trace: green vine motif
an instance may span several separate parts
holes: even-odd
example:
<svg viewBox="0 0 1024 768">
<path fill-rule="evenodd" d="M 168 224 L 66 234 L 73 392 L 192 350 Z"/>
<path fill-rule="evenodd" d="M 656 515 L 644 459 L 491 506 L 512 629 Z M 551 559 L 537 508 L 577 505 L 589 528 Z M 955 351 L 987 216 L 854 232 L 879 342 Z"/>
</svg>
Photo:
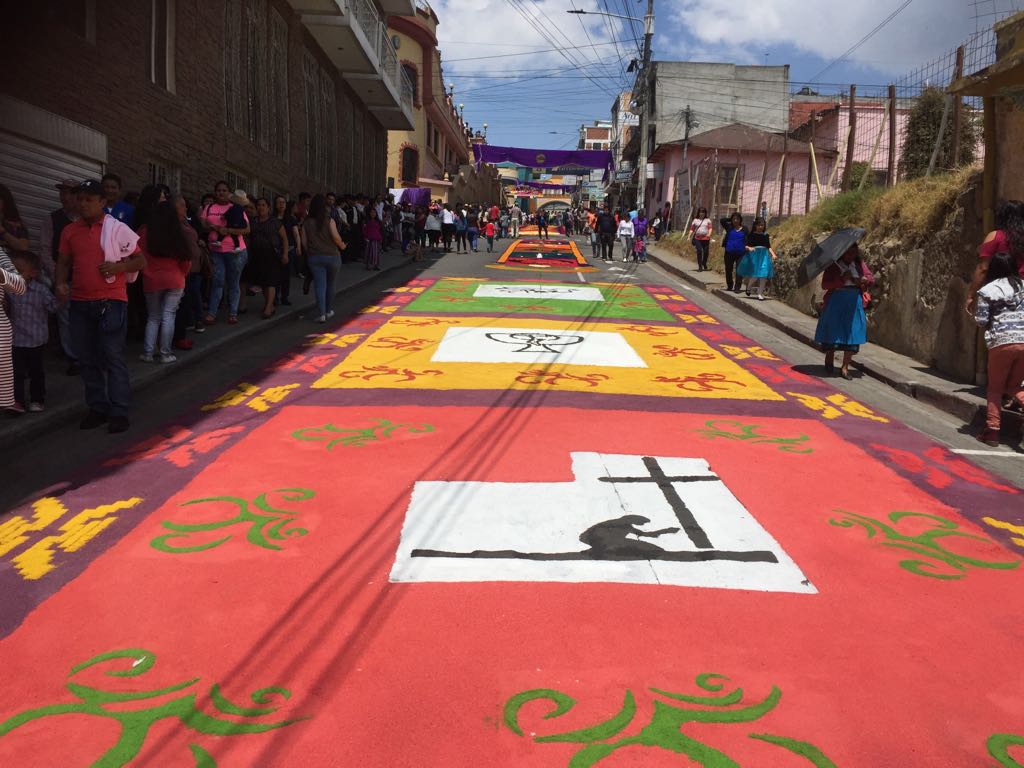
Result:
<svg viewBox="0 0 1024 768">
<path fill-rule="evenodd" d="M 117 743 L 91 764 L 93 768 L 119 768 L 127 765 L 138 756 L 152 727 L 162 720 L 177 720 L 186 728 L 198 734 L 220 736 L 263 733 L 285 727 L 309 718 L 303 717 L 261 723 L 258 719 L 275 713 L 281 704 L 274 704 L 276 699 L 289 700 L 292 694 L 288 689 L 276 686 L 257 689 L 249 696 L 255 707 L 238 706 L 226 698 L 216 683 L 209 688 L 211 705 L 220 714 L 242 719 L 228 719 L 201 710 L 197 705 L 198 677 L 160 688 L 143 691 L 110 691 L 88 686 L 71 680 L 79 673 L 96 665 L 119 661 L 125 662 L 103 672 L 106 677 L 131 678 L 143 676 L 155 665 L 156 657 L 152 651 L 130 648 L 102 653 L 71 668 L 66 686 L 79 701 L 49 705 L 24 711 L 0 723 L 0 738 L 31 721 L 71 713 L 91 715 L 116 721 L 122 728 Z M 198 744 L 189 744 L 196 768 L 216 768 L 216 762 L 208 751 Z M 154 698 L 160 701 L 146 709 L 131 708 Z"/>
<path fill-rule="evenodd" d="M 736 420 L 717 420 L 713 419 L 705 422 L 705 428 L 696 431 L 707 438 L 721 438 L 748 442 L 752 444 L 768 444 L 775 445 L 780 452 L 799 454 L 809 454 L 814 452 L 813 448 L 803 447 L 811 438 L 805 434 L 794 437 L 776 437 L 760 434 L 760 425 L 746 424 Z"/>
<path fill-rule="evenodd" d="M 1021 763 L 1008 753 L 1011 747 L 1024 747 L 1024 736 L 1019 736 L 1007 734 L 993 734 L 987 741 L 987 745 L 990 756 L 995 759 L 1001 768 L 1024 768 L 1024 763 Z"/>
<path fill-rule="evenodd" d="M 184 502 L 181 506 L 189 506 L 211 503 L 223 503 L 234 505 L 237 510 L 235 515 L 227 519 L 200 523 L 177 523 L 164 520 L 162 527 L 172 532 L 153 538 L 149 545 L 160 551 L 171 554 L 191 553 L 213 549 L 226 543 L 233 537 L 233 532 L 213 540 L 189 544 L 194 535 L 247 524 L 246 540 L 253 545 L 271 550 L 282 550 L 281 546 L 273 542 L 307 535 L 308 530 L 294 525 L 298 513 L 276 508 L 269 503 L 265 492 L 252 500 L 252 510 L 248 501 L 234 496 L 205 497 Z M 285 502 L 302 502 L 313 498 L 316 494 L 313 490 L 298 488 L 285 488 L 269 492 L 279 494 Z M 171 543 L 177 539 L 185 539 L 184 545 Z"/>
<path fill-rule="evenodd" d="M 534 737 L 535 743 L 568 743 L 581 745 L 569 761 L 567 768 L 590 768 L 621 749 L 629 747 L 657 748 L 685 756 L 695 764 L 709 768 L 740 768 L 738 763 L 723 752 L 682 732 L 683 726 L 693 723 L 739 724 L 757 721 L 776 708 L 783 694 L 774 686 L 763 700 L 745 705 L 743 688 L 725 690 L 729 677 L 706 672 L 694 678 L 699 694 L 681 694 L 650 687 L 651 692 L 672 702 L 654 699 L 651 720 L 634 736 L 619 736 L 633 721 L 638 709 L 632 691 L 627 690 L 620 711 L 609 719 L 590 727 L 561 733 Z M 568 713 L 576 704 L 576 700 L 561 692 L 550 689 L 533 689 L 512 696 L 505 704 L 503 716 L 505 726 L 518 736 L 524 736 L 518 715 L 524 706 L 535 701 L 550 702 L 554 707 L 541 717 L 546 720 L 555 719 Z M 817 768 L 836 768 L 834 763 L 818 748 L 807 742 L 766 733 L 748 733 L 746 737 L 778 747 L 803 758 Z"/>
<path fill-rule="evenodd" d="M 330 452 L 337 444 L 346 447 L 360 447 L 372 442 L 380 441 L 391 437 L 394 432 L 401 430 L 411 433 L 429 433 L 434 431 L 435 427 L 429 424 L 416 425 L 401 423 L 396 423 L 386 419 L 377 419 L 374 425 L 363 429 L 338 427 L 332 424 L 326 424 L 321 427 L 300 428 L 291 434 L 293 438 L 304 441 L 327 441 L 326 449 Z"/>
<path fill-rule="evenodd" d="M 862 527 L 870 540 L 880 533 L 884 536 L 883 546 L 912 553 L 913 557 L 903 560 L 899 564 L 903 569 L 915 575 L 945 580 L 957 580 L 966 576 L 969 567 L 1003 570 L 1010 570 L 1019 568 L 1021 561 L 989 561 L 958 554 L 944 547 L 939 540 L 956 538 L 996 545 L 990 538 L 960 531 L 956 522 L 931 514 L 908 511 L 894 511 L 887 516 L 892 525 L 870 517 L 842 510 L 836 511 L 844 517 L 840 519 L 833 518 L 829 521 L 831 525 L 844 528 Z M 894 526 L 904 520 L 917 518 L 931 523 L 932 527 L 914 536 L 902 534 Z"/>
</svg>

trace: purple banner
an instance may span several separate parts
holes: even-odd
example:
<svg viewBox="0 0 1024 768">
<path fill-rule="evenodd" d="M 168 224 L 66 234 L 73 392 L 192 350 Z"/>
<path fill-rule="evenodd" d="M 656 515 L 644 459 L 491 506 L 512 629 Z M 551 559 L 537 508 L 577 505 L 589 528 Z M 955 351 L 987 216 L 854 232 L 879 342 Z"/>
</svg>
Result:
<svg viewBox="0 0 1024 768">
<path fill-rule="evenodd" d="M 548 168 L 564 166 L 576 166 L 584 168 L 610 170 L 613 166 L 612 152 L 601 150 L 549 150 L 496 146 L 484 144 L 474 144 L 473 148 L 477 166 L 482 162 L 493 164 L 504 162 L 513 162 L 523 166 Z"/>
<path fill-rule="evenodd" d="M 411 188 L 394 188 L 389 191 L 394 197 L 394 202 L 399 205 L 407 203 L 414 207 L 420 206 L 427 207 L 431 204 L 431 188 L 427 187 L 413 187 Z"/>
</svg>

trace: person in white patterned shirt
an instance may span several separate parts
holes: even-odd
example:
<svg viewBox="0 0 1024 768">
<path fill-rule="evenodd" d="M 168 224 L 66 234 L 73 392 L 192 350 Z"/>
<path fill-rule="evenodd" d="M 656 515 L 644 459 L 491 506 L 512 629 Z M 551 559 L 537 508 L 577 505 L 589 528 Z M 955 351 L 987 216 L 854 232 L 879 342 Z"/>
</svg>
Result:
<svg viewBox="0 0 1024 768">
<path fill-rule="evenodd" d="M 58 306 L 53 293 L 39 280 L 41 260 L 34 252 L 15 253 L 12 260 L 27 286 L 23 294 L 10 297 L 11 321 L 13 328 L 13 362 L 15 406 L 34 413 L 43 411 L 46 393 L 43 353 L 49 338 L 49 315 L 57 312 Z M 27 402 L 24 396 L 26 379 L 29 387 L 29 398 Z"/>
<path fill-rule="evenodd" d="M 4 408 L 9 415 L 18 415 L 21 411 L 15 408 L 12 357 L 12 329 L 8 314 L 8 301 L 10 297 L 22 294 L 27 290 L 24 281 L 4 250 L 0 247 L 0 408 Z"/>
</svg>

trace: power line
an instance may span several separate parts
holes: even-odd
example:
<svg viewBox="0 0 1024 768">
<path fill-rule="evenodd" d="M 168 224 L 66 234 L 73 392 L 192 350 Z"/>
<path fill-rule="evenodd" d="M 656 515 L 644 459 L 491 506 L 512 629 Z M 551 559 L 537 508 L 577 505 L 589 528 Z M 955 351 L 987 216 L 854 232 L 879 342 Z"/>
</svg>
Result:
<svg viewBox="0 0 1024 768">
<path fill-rule="evenodd" d="M 443 59 L 445 64 L 464 61 L 475 61 L 499 58 L 514 57 L 521 57 L 525 54 L 550 53 L 557 52 L 564 50 L 579 50 L 603 46 L 616 45 L 620 42 L 628 42 L 624 41 L 613 40 L 608 42 L 576 46 L 561 46 L 525 51 L 521 53 L 512 53 L 470 57 L 457 59 Z"/>
<path fill-rule="evenodd" d="M 831 62 L 814 77 L 812 79 L 812 83 L 859 48 L 893 20 L 914 1 L 912 0 L 904 0 L 899 7 L 881 22 L 877 26 L 839 57 Z"/>
</svg>

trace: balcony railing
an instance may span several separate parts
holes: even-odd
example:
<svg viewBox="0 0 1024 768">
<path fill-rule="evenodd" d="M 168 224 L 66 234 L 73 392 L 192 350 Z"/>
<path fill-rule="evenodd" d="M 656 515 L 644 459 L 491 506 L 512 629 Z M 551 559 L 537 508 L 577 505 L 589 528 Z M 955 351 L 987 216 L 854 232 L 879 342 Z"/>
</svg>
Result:
<svg viewBox="0 0 1024 768">
<path fill-rule="evenodd" d="M 370 0 L 348 0 L 351 12 L 357 24 L 373 48 L 375 53 L 380 61 L 382 45 L 381 28 L 384 26 L 376 9 Z"/>
<path fill-rule="evenodd" d="M 402 104 L 411 114 L 414 102 L 414 87 L 411 80 L 404 70 L 400 70 L 400 92 Z"/>
</svg>

